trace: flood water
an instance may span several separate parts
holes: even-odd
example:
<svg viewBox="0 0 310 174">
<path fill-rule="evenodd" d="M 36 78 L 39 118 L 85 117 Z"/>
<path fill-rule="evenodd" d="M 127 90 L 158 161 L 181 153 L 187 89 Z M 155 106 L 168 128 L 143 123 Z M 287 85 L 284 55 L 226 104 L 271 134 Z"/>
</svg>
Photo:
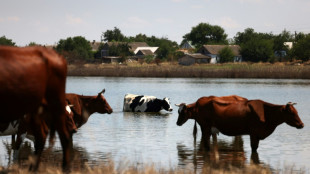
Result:
<svg viewBox="0 0 310 174">
<path fill-rule="evenodd" d="M 249 136 L 235 137 L 230 137 L 220 134 L 218 138 L 218 157 L 214 151 L 206 152 L 200 146 L 201 129 L 199 129 L 196 143 L 192 135 L 194 120 L 189 120 L 181 127 L 176 125 L 178 115 L 177 108 L 174 104 L 195 102 L 199 97 L 213 95 L 218 96 L 237 95 L 251 99 L 259 99 L 276 104 L 285 104 L 290 101 L 297 103 L 296 108 L 306 127 L 299 130 L 285 124 L 279 125 L 273 134 L 260 142 L 258 150 L 258 156 L 252 156 L 252 159 L 259 160 L 260 165 L 265 165 L 273 169 L 280 169 L 286 166 L 294 166 L 294 170 L 301 170 L 309 172 L 310 166 L 310 111 L 309 107 L 310 101 L 310 80 L 237 79 L 195 79 L 173 78 L 117 78 L 95 77 L 67 77 L 67 92 L 88 95 L 95 95 L 105 87 L 106 91 L 104 95 L 114 111 L 111 115 L 105 114 L 93 114 L 88 121 L 73 137 L 75 150 L 81 160 L 91 165 L 95 165 L 112 159 L 117 163 L 129 162 L 137 165 L 141 165 L 153 163 L 165 168 L 201 168 L 204 164 L 217 162 L 239 166 L 251 163 L 251 151 Z M 152 95 L 160 98 L 169 97 L 173 106 L 174 112 L 163 111 L 154 114 L 140 113 L 122 113 L 123 103 L 123 98 L 126 93 Z M 0 165 L 5 166 L 11 163 L 6 146 L 10 141 L 10 136 L 0 138 Z M 55 149 L 58 154 L 60 146 L 58 142 Z M 33 151 L 33 143 L 30 144 Z"/>
</svg>

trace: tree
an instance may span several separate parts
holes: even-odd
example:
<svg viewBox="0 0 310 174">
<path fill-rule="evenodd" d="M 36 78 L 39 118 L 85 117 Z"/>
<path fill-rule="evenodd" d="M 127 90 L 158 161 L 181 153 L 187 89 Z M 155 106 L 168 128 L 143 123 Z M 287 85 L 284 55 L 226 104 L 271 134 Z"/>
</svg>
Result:
<svg viewBox="0 0 310 174">
<path fill-rule="evenodd" d="M 245 32 L 238 32 L 234 38 L 236 43 L 240 45 L 241 49 L 240 51 L 244 61 L 258 62 L 261 61 L 265 62 L 269 60 L 273 55 L 274 52 L 273 47 L 274 43 L 273 42 L 273 35 L 270 33 L 259 33 L 255 32 L 253 28 L 248 28 L 243 31 Z"/>
<path fill-rule="evenodd" d="M 4 36 L 3 36 L 1 37 L 0 38 L 0 45 L 15 46 L 16 46 L 14 42 L 10 39 L 8 39 Z"/>
<path fill-rule="evenodd" d="M 113 44 L 111 44 L 113 45 L 109 47 L 109 55 L 112 56 L 116 56 L 125 57 L 133 55 L 133 54 L 134 53 L 130 52 L 129 45 L 126 43 L 120 43 L 116 44 L 117 43 Z"/>
<path fill-rule="evenodd" d="M 227 46 L 225 47 L 221 50 L 219 51 L 220 63 L 231 62 L 235 61 L 234 60 L 235 55 L 234 54 L 232 49 Z"/>
<path fill-rule="evenodd" d="M 40 45 L 34 42 L 31 42 L 27 45 L 30 46 L 38 46 Z"/>
<path fill-rule="evenodd" d="M 304 61 L 306 61 L 310 60 L 310 34 L 306 35 L 305 34 L 304 38 L 301 38 L 294 44 L 292 52 L 293 52 L 293 56 Z"/>
<path fill-rule="evenodd" d="M 265 62 L 269 60 L 273 55 L 273 44 L 272 40 L 260 39 L 256 39 L 254 38 L 250 40 L 243 44 L 241 44 L 241 51 L 240 51 L 243 58 L 243 60 L 247 61 L 256 62 L 262 61 Z"/>
<path fill-rule="evenodd" d="M 184 35 L 183 38 L 188 41 L 191 41 L 194 46 L 195 44 L 196 48 L 200 47 L 205 44 L 227 44 L 227 35 L 224 30 L 224 29 L 219 26 L 215 25 L 211 25 L 207 23 L 201 23 L 196 26 L 192 28 L 191 32 Z"/>
<path fill-rule="evenodd" d="M 114 30 L 107 30 L 106 32 L 102 33 L 101 39 L 102 38 L 103 38 L 102 41 L 110 42 L 112 41 L 121 42 L 125 40 L 126 38 L 117 27 L 114 27 Z"/>
<path fill-rule="evenodd" d="M 57 45 L 56 48 L 57 51 L 70 61 L 79 60 L 88 60 L 93 58 L 92 52 L 91 51 L 91 47 L 89 43 L 84 37 L 80 36 L 77 36 L 72 38 L 70 37 L 69 37 L 65 40 L 61 39 Z"/>
</svg>

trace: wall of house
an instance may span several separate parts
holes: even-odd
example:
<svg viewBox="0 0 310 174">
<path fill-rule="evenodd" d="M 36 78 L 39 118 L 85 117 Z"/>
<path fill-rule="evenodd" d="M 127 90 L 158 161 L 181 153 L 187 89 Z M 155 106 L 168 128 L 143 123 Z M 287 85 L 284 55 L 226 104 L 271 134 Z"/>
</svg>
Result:
<svg viewBox="0 0 310 174">
<path fill-rule="evenodd" d="M 180 65 L 188 65 L 186 66 L 190 65 L 195 64 L 195 59 L 187 56 L 183 56 L 185 57 L 180 58 L 178 61 Z"/>
</svg>

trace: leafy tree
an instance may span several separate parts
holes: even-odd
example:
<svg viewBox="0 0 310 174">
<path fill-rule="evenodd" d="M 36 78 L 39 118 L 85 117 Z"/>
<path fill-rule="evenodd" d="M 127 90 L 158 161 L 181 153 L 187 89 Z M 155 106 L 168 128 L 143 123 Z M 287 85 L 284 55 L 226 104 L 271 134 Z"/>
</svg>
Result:
<svg viewBox="0 0 310 174">
<path fill-rule="evenodd" d="M 284 41 L 285 42 L 293 41 L 293 35 L 288 31 L 284 30 L 282 33 L 274 37 L 274 51 L 288 51 L 288 48 L 284 45 Z"/>
<path fill-rule="evenodd" d="M 196 46 L 196 48 L 200 47 L 205 44 L 227 44 L 227 35 L 222 27 L 215 25 L 211 25 L 207 23 L 201 23 L 196 26 L 192 28 L 191 32 L 184 35 L 183 38 L 188 41 L 192 41 L 192 44 Z"/>
<path fill-rule="evenodd" d="M 238 32 L 234 38 L 236 43 L 240 45 L 241 49 L 241 54 L 243 58 L 243 60 L 247 61 L 256 62 L 262 61 L 265 62 L 269 60 L 273 55 L 274 52 L 273 47 L 274 43 L 273 42 L 273 35 L 270 33 L 258 33 L 253 30 L 255 29 L 248 28 L 243 31 L 245 32 Z"/>
<path fill-rule="evenodd" d="M 310 60 L 310 34 L 306 35 L 305 34 L 304 38 L 301 39 L 301 38 L 294 44 L 292 52 L 293 52 L 293 56 L 304 61 L 306 61 Z"/>
<path fill-rule="evenodd" d="M 40 45 L 34 42 L 31 42 L 27 45 L 30 46 L 38 46 Z"/>
<path fill-rule="evenodd" d="M 273 56 L 273 44 L 272 40 L 260 39 L 256 39 L 254 38 L 250 40 L 243 44 L 241 44 L 241 51 L 240 51 L 243 58 L 243 60 L 247 61 L 256 62 L 262 61 L 265 62 Z"/>
<path fill-rule="evenodd" d="M 10 39 L 8 39 L 4 36 L 3 36 L 1 37 L 0 38 L 0 45 L 15 46 L 16 46 L 14 42 Z"/>
<path fill-rule="evenodd" d="M 234 54 L 232 49 L 227 46 L 225 47 L 221 50 L 219 51 L 220 63 L 231 62 L 235 61 L 234 60 L 235 55 Z"/>
<path fill-rule="evenodd" d="M 92 52 L 91 51 L 91 47 L 89 43 L 84 37 L 80 36 L 77 36 L 72 38 L 70 37 L 65 40 L 61 39 L 58 44 L 57 43 L 56 49 L 59 53 L 64 55 L 69 61 L 80 60 L 88 60 L 93 58 Z"/>
<path fill-rule="evenodd" d="M 117 44 L 112 44 L 112 46 L 110 46 L 109 51 L 109 55 L 112 56 L 118 56 L 125 57 L 133 55 L 132 51 L 131 53 L 130 51 L 128 43 L 121 43 Z"/>
<path fill-rule="evenodd" d="M 106 32 L 102 33 L 102 36 L 100 36 L 104 39 L 102 40 L 108 42 L 115 41 L 120 42 L 125 40 L 126 38 L 117 27 L 113 27 L 115 28 L 112 30 L 107 30 Z"/>
</svg>

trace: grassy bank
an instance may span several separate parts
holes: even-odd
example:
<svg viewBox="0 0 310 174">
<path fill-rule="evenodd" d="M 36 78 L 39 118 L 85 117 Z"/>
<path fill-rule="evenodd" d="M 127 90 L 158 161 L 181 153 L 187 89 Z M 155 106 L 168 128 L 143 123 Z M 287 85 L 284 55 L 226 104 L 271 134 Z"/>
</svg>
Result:
<svg viewBox="0 0 310 174">
<path fill-rule="evenodd" d="M 160 65 L 152 64 L 146 64 L 130 63 L 125 65 L 113 64 L 77 64 L 68 66 L 68 76 L 94 76 L 117 77 L 166 77 L 189 78 L 261 78 L 284 79 L 310 79 L 310 66 L 303 64 L 291 64 L 279 63 L 275 64 L 257 63 L 253 64 L 248 63 L 224 64 L 209 64 L 186 66 L 181 66 L 176 63 L 161 63 Z"/>
<path fill-rule="evenodd" d="M 86 166 L 85 168 L 81 169 L 72 169 L 70 173 L 73 174 L 81 174 L 85 173 L 92 174 L 193 174 L 197 173 L 210 174 L 208 173 L 217 174 L 221 174 L 225 173 L 230 174 L 249 173 L 254 174 L 268 174 L 275 173 L 275 171 L 272 172 L 271 170 L 264 167 L 259 166 L 255 165 L 247 165 L 242 168 L 230 167 L 221 168 L 217 167 L 217 168 L 206 166 L 203 169 L 196 171 L 191 167 L 187 167 L 184 169 L 169 169 L 159 168 L 154 165 L 147 165 L 142 167 L 132 166 L 127 164 L 123 164 L 118 167 L 115 167 L 114 162 L 109 163 L 100 165 L 93 167 Z M 0 167 L 0 173 L 25 174 L 29 174 L 34 172 L 29 172 L 27 167 L 19 167 L 18 165 L 14 165 L 7 168 Z M 61 167 L 54 166 L 50 165 L 42 164 L 39 169 L 38 174 L 42 173 L 47 174 L 56 174 L 68 173 L 62 171 Z M 291 171 L 285 173 L 295 173 Z"/>
</svg>

